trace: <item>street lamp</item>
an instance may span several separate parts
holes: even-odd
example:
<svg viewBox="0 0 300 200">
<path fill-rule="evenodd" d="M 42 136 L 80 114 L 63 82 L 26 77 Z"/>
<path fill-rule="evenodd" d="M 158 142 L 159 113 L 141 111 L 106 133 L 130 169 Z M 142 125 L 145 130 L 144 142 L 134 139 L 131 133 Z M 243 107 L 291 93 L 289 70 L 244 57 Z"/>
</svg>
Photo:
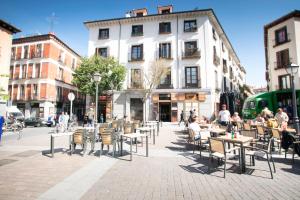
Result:
<svg viewBox="0 0 300 200">
<path fill-rule="evenodd" d="M 98 123 L 98 85 L 101 80 L 101 78 L 100 73 L 96 72 L 93 76 L 94 80 L 96 84 L 96 104 L 95 119 L 96 123 Z"/>
<path fill-rule="evenodd" d="M 298 72 L 298 70 L 299 66 L 295 64 L 289 64 L 285 69 L 287 73 L 291 75 L 291 84 L 292 96 L 293 114 L 293 121 L 294 127 L 296 130 L 298 134 L 299 132 L 299 120 L 297 112 L 297 107 L 296 92 L 294 84 L 294 74 L 295 76 Z"/>
</svg>

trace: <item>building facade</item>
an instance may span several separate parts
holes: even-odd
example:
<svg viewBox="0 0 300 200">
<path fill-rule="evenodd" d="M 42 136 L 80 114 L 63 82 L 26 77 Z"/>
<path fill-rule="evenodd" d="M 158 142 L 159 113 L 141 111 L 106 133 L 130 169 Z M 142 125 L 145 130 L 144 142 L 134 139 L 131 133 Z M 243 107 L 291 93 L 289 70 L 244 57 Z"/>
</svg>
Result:
<svg viewBox="0 0 300 200">
<path fill-rule="evenodd" d="M 4 21 L 0 19 L 0 65 L 1 69 L 0 76 L 0 100 L 6 101 L 5 96 L 8 96 L 8 88 L 9 74 L 10 58 L 12 42 L 12 34 L 14 34 L 20 32 L 20 30 Z"/>
<path fill-rule="evenodd" d="M 12 104 L 17 106 L 20 110 L 24 112 L 25 117 L 34 117 L 47 118 L 49 115 L 58 113 L 62 111 L 70 112 L 70 103 L 67 96 L 69 92 L 73 92 L 75 95 L 75 99 L 73 105 L 73 113 L 82 116 L 85 108 L 85 96 L 80 94 L 75 86 L 71 82 L 74 71 L 80 62 L 80 56 L 73 50 L 53 34 L 46 34 L 44 35 L 39 35 L 14 39 L 11 52 L 10 79 L 9 82 L 9 92 Z"/>
<path fill-rule="evenodd" d="M 212 9 L 174 12 L 172 6 L 158 7 L 158 14 L 148 15 L 147 10 L 143 9 L 134 10 L 126 14 L 124 18 L 90 21 L 84 23 L 89 31 L 88 53 L 89 57 L 97 54 L 104 57 L 112 56 L 128 69 L 123 91 L 114 93 L 114 106 L 113 113 L 119 117 L 126 115 L 132 120 L 136 119 L 143 120 L 143 115 L 147 120 L 158 118 L 163 121 L 178 121 L 182 109 L 188 117 L 190 110 L 195 109 L 198 116 L 203 115 L 210 118 L 219 107 L 220 95 L 223 92 L 236 90 L 245 83 L 245 71 L 225 33 Z M 169 67 L 169 72 L 159 85 L 152 93 L 150 98 L 145 101 L 146 107 L 143 106 L 143 89 L 147 83 L 145 79 L 152 62 L 164 59 Z"/>
<path fill-rule="evenodd" d="M 291 78 L 285 69 L 291 63 L 295 64 L 299 66 L 300 64 L 300 10 L 296 10 L 264 26 L 264 32 L 265 55 L 266 59 L 266 78 L 268 85 L 268 90 L 271 91 L 286 89 L 290 89 L 291 85 Z M 294 78 L 295 88 L 300 90 L 300 68 Z"/>
</svg>

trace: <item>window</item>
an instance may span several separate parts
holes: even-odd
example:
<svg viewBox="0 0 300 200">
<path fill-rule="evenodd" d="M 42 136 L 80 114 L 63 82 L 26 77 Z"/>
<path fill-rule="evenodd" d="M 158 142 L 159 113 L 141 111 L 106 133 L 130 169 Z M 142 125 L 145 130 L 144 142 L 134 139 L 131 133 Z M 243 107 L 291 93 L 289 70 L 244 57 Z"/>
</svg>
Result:
<svg viewBox="0 0 300 200">
<path fill-rule="evenodd" d="M 159 58 L 165 58 L 170 59 L 171 57 L 171 43 L 162 43 L 160 44 L 159 45 Z"/>
<path fill-rule="evenodd" d="M 135 45 L 131 47 L 131 59 L 132 61 L 137 60 L 143 60 L 143 44 L 139 45 Z"/>
<path fill-rule="evenodd" d="M 23 98 L 25 95 L 25 89 L 24 85 L 21 85 L 20 90 L 20 98 Z"/>
<path fill-rule="evenodd" d="M 142 88 L 142 82 L 141 69 L 131 69 L 131 88 Z"/>
<path fill-rule="evenodd" d="M 262 109 L 266 107 L 268 107 L 268 101 L 266 100 L 259 100 L 258 103 L 258 108 Z"/>
<path fill-rule="evenodd" d="M 24 59 L 28 59 L 29 52 L 29 48 L 27 44 L 25 47 L 24 45 L 24 56 L 23 57 Z"/>
<path fill-rule="evenodd" d="M 63 50 L 60 50 L 59 56 L 58 59 L 59 62 L 64 63 L 65 58 L 65 54 Z"/>
<path fill-rule="evenodd" d="M 109 29 L 99 29 L 99 32 L 98 39 L 108 39 L 109 37 Z"/>
<path fill-rule="evenodd" d="M 35 65 L 35 78 L 39 78 L 40 76 L 40 64 L 39 63 Z"/>
<path fill-rule="evenodd" d="M 72 68 L 74 71 L 75 67 L 75 58 L 72 58 Z"/>
<path fill-rule="evenodd" d="M 170 9 L 163 9 L 162 11 L 161 9 L 161 14 L 169 14 L 170 13 Z"/>
<path fill-rule="evenodd" d="M 196 67 L 186 67 L 185 70 L 185 79 L 186 87 L 197 87 L 198 85 L 198 68 Z"/>
<path fill-rule="evenodd" d="M 10 66 L 10 71 L 9 78 L 12 79 L 13 77 L 13 72 L 14 66 Z"/>
<path fill-rule="evenodd" d="M 197 42 L 195 41 L 191 41 L 189 42 L 185 42 L 185 46 L 184 44 L 185 48 L 184 57 L 199 56 L 200 56 L 200 52 L 198 50 L 197 46 Z"/>
<path fill-rule="evenodd" d="M 33 95 L 36 97 L 38 94 L 38 85 L 37 84 L 33 84 Z"/>
<path fill-rule="evenodd" d="M 221 47 L 222 45 L 222 51 L 225 52 L 225 49 L 223 41 Z"/>
<path fill-rule="evenodd" d="M 171 33 L 171 23 L 169 22 L 161 22 L 163 23 L 159 23 L 159 33 L 162 34 L 167 33 Z"/>
<path fill-rule="evenodd" d="M 104 58 L 108 57 L 108 48 L 96 48 L 96 55 L 103 57 L 106 57 Z"/>
<path fill-rule="evenodd" d="M 132 28 L 132 36 L 142 36 L 143 34 L 143 25 L 133 25 Z"/>
<path fill-rule="evenodd" d="M 42 44 L 37 44 L 36 49 L 36 53 L 35 57 L 38 58 L 42 56 Z"/>
<path fill-rule="evenodd" d="M 14 47 L 12 47 L 11 52 L 11 59 L 14 60 L 16 55 L 16 48 Z"/>
<path fill-rule="evenodd" d="M 197 24 L 196 20 L 185 20 L 184 23 L 184 32 L 193 32 L 197 31 Z"/>
<path fill-rule="evenodd" d="M 279 81 L 279 88 L 282 89 L 290 89 L 291 87 L 291 82 L 290 75 L 282 75 L 284 76 L 280 76 L 278 77 Z"/>
<path fill-rule="evenodd" d="M 218 73 L 216 70 L 215 72 L 215 89 L 219 89 L 218 77 Z"/>
<path fill-rule="evenodd" d="M 26 64 L 24 65 L 22 65 L 22 77 L 23 79 L 26 78 Z"/>
<path fill-rule="evenodd" d="M 215 41 L 217 39 L 216 34 L 216 32 L 214 28 L 212 28 L 213 39 L 214 37 Z"/>
<path fill-rule="evenodd" d="M 137 12 L 136 15 L 136 17 L 142 17 L 143 16 L 143 12 Z"/>
<path fill-rule="evenodd" d="M 58 72 L 58 78 L 59 80 L 63 80 L 63 71 L 64 73 L 63 68 L 59 67 Z"/>
<path fill-rule="evenodd" d="M 171 85 L 171 68 L 169 68 L 167 73 L 165 77 L 166 78 L 161 79 L 160 84 L 163 85 Z"/>
<path fill-rule="evenodd" d="M 227 63 L 227 62 L 224 58 L 223 61 L 223 73 L 227 73 L 228 72 Z"/>
<path fill-rule="evenodd" d="M 278 52 L 276 52 L 276 56 L 277 62 L 275 65 L 276 68 L 284 68 L 289 65 L 289 49 L 286 49 Z"/>
<path fill-rule="evenodd" d="M 282 28 L 275 31 L 275 39 L 276 45 L 278 45 L 282 44 L 289 41 L 288 40 L 287 28 L 286 26 Z"/>
<path fill-rule="evenodd" d="M 62 92 L 62 87 L 56 87 L 57 92 L 56 99 L 57 97 L 57 101 L 61 101 L 62 100 L 63 90 Z"/>
<path fill-rule="evenodd" d="M 217 67 L 220 63 L 220 59 L 218 55 L 217 54 L 216 46 L 213 46 L 213 62 Z"/>
</svg>

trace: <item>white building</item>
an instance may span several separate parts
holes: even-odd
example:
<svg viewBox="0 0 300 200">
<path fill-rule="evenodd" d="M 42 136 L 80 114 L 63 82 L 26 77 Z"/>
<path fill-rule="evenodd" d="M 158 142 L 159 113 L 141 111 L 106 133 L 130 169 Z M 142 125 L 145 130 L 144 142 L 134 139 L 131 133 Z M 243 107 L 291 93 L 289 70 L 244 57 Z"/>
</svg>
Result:
<svg viewBox="0 0 300 200">
<path fill-rule="evenodd" d="M 289 89 L 291 86 L 291 80 L 290 76 L 284 68 L 288 66 L 291 62 L 295 64 L 300 65 L 300 11 L 296 10 L 268 24 L 264 28 L 265 51 L 266 61 L 266 78 L 268 85 L 269 91 L 272 91 L 282 89 Z M 295 88 L 300 90 L 300 68 L 297 74 L 294 79 L 295 83 Z"/>
<path fill-rule="evenodd" d="M 102 56 L 113 56 L 123 65 L 127 67 L 127 75 L 123 91 L 114 94 L 114 106 L 113 113 L 119 117 L 126 115 L 131 119 L 143 119 L 142 89 L 145 83 L 144 76 L 152 62 L 158 59 L 164 59 L 169 63 L 170 73 L 153 93 L 146 103 L 146 113 L 147 119 L 153 119 L 157 112 L 162 121 L 178 121 L 182 109 L 188 114 L 191 109 L 195 109 L 197 114 L 209 117 L 219 108 L 220 92 L 237 90 L 239 85 L 245 84 L 245 72 L 232 46 L 212 9 L 177 12 L 172 12 L 172 6 L 158 7 L 158 14 L 148 15 L 146 9 L 133 10 L 123 18 L 89 21 L 84 23 L 89 31 L 88 55 L 92 56 L 96 53 Z"/>
</svg>

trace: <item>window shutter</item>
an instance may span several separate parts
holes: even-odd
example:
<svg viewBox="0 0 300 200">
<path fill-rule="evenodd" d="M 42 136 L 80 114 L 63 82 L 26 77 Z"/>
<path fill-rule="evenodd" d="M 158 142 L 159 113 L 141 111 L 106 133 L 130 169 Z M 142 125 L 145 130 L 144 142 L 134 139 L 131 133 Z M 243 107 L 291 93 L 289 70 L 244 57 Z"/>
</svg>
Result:
<svg viewBox="0 0 300 200">
<path fill-rule="evenodd" d="M 197 69 L 197 77 L 198 87 L 201 88 L 201 77 L 200 74 L 201 76 L 200 71 L 200 66 L 198 66 Z"/>
<path fill-rule="evenodd" d="M 95 56 L 99 55 L 98 54 L 98 52 L 99 48 L 95 48 Z"/>
<path fill-rule="evenodd" d="M 276 54 L 277 62 L 277 66 L 275 66 L 275 68 L 279 68 L 282 67 L 281 58 L 281 52 L 277 52 Z"/>
<path fill-rule="evenodd" d="M 159 44 L 159 57 L 160 59 L 162 55 L 161 50 L 162 52 L 162 44 Z"/>
<path fill-rule="evenodd" d="M 143 44 L 139 45 L 141 46 L 141 59 L 144 59 L 143 48 Z"/>
</svg>

